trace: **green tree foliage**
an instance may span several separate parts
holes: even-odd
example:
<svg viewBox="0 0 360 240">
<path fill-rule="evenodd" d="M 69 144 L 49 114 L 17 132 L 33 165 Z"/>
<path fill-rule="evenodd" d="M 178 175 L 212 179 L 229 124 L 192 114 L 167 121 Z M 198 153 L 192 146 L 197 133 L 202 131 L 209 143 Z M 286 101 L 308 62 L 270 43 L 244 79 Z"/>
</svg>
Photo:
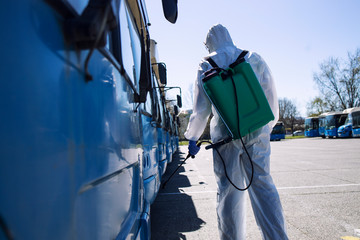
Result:
<svg viewBox="0 0 360 240">
<path fill-rule="evenodd" d="M 320 97 L 315 97 L 313 100 L 308 103 L 307 108 L 307 114 L 309 117 L 313 117 L 318 116 L 323 113 L 329 111 L 330 107 L 328 106 L 327 102 L 326 102 Z"/>
<path fill-rule="evenodd" d="M 338 58 L 331 57 L 320 64 L 320 71 L 314 74 L 313 78 L 319 89 L 321 96 L 313 99 L 308 105 L 308 113 L 318 113 L 330 111 L 340 111 L 349 108 L 360 106 L 360 49 L 358 49 L 353 53 L 349 52 L 346 60 L 342 60 Z"/>
</svg>

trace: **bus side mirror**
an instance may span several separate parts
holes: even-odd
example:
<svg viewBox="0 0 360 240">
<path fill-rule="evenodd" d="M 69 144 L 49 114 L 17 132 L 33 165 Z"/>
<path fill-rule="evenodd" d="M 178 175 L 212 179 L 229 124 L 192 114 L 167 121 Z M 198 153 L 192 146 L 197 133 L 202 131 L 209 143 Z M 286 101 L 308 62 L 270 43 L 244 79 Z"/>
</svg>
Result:
<svg viewBox="0 0 360 240">
<path fill-rule="evenodd" d="M 178 108 L 182 108 L 182 100 L 180 95 L 177 95 L 177 105 L 180 107 Z"/>
<path fill-rule="evenodd" d="M 164 15 L 167 20 L 172 23 L 175 23 L 177 19 L 178 12 L 177 3 L 179 1 L 175 0 L 162 0 L 163 9 Z"/>
<path fill-rule="evenodd" d="M 167 83 L 167 72 L 165 63 L 158 63 L 157 66 L 158 64 L 158 69 L 160 81 L 161 84 L 166 85 Z"/>
</svg>

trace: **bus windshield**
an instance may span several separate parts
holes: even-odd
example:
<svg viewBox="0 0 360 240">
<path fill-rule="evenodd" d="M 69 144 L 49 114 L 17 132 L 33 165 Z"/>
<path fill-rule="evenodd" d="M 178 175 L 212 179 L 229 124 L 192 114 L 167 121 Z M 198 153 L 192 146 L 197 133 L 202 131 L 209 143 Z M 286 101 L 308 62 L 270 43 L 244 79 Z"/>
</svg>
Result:
<svg viewBox="0 0 360 240">
<path fill-rule="evenodd" d="M 341 115 L 338 120 L 337 126 L 335 127 L 339 127 L 343 125 L 344 125 L 347 118 L 347 114 L 343 114 L 345 115 Z"/>
<path fill-rule="evenodd" d="M 276 124 L 276 127 L 275 125 L 272 131 L 271 134 L 285 134 L 285 129 L 283 124 Z"/>
<path fill-rule="evenodd" d="M 325 127 L 326 125 L 326 118 L 324 117 L 320 118 L 319 119 L 319 127 Z"/>
<path fill-rule="evenodd" d="M 327 125 L 327 127 L 325 128 L 330 129 L 337 128 L 342 125 L 344 125 L 345 121 L 347 117 L 347 114 L 342 114 L 340 115 L 331 115 L 326 117 Z"/>
<path fill-rule="evenodd" d="M 355 129 L 360 128 L 360 111 L 358 112 L 353 112 L 352 115 L 353 123 L 351 124 L 353 124 L 352 128 Z"/>
<path fill-rule="evenodd" d="M 318 129 L 319 123 L 319 119 L 317 118 L 307 118 L 309 119 L 305 119 L 305 131 L 309 131 L 315 129 L 315 130 Z"/>
</svg>

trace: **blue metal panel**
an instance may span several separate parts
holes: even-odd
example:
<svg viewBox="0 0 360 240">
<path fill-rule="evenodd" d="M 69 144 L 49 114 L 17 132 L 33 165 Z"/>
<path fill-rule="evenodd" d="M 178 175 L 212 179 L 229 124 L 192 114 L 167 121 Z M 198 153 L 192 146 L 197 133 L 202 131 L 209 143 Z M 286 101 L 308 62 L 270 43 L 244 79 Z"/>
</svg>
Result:
<svg viewBox="0 0 360 240">
<path fill-rule="evenodd" d="M 172 157 L 173 151 L 172 140 L 171 142 L 172 136 L 169 134 L 171 133 L 167 131 L 166 134 L 166 155 L 167 163 L 173 162 L 172 161 Z M 163 170 L 166 171 L 166 169 Z"/>
<path fill-rule="evenodd" d="M 157 157 L 158 138 L 157 133 L 157 127 L 152 125 L 152 118 L 143 114 L 142 117 L 142 123 L 143 143 L 143 147 L 145 159 L 143 166 L 144 189 L 145 191 L 145 200 L 149 205 L 154 201 L 157 194 L 160 186 L 159 165 Z"/>
<path fill-rule="evenodd" d="M 166 153 L 167 153 L 166 135 L 166 131 L 162 128 L 158 128 L 158 153 L 159 165 L 160 179 L 165 172 L 167 164 L 167 157 Z"/>
<path fill-rule="evenodd" d="M 353 129 L 353 137 L 360 137 L 360 128 L 355 128 L 357 129 Z"/>
<path fill-rule="evenodd" d="M 325 136 L 328 137 L 337 137 L 337 128 L 332 128 L 334 129 L 326 129 L 325 132 Z"/>
<path fill-rule="evenodd" d="M 350 137 L 352 134 L 352 125 L 350 124 L 346 125 L 343 125 L 338 128 L 338 137 L 344 138 L 345 137 Z"/>
</svg>

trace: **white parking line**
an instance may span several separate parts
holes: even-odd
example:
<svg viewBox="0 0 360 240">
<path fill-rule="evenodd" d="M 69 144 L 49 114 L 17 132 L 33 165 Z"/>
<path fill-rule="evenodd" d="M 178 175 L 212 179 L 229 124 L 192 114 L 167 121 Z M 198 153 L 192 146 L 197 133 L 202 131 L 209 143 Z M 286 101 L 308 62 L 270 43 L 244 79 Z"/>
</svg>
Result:
<svg viewBox="0 0 360 240">
<path fill-rule="evenodd" d="M 280 187 L 276 188 L 279 190 L 304 189 L 326 188 L 344 187 L 359 186 L 360 186 L 360 183 L 355 183 L 357 184 L 347 184 L 329 185 L 324 185 L 306 186 L 288 187 Z M 194 194 L 199 194 L 214 193 L 218 192 L 216 190 L 204 191 L 185 191 L 183 188 L 179 188 L 179 192 L 163 193 L 158 194 L 161 195 L 171 195 Z"/>
<path fill-rule="evenodd" d="M 346 184 L 330 185 L 321 185 L 309 186 L 305 186 L 289 187 L 279 187 L 276 189 L 280 190 L 297 189 L 306 189 L 323 188 L 327 188 L 342 187 L 359 186 L 360 186 L 360 183 L 357 183 L 353 184 Z"/>
</svg>

